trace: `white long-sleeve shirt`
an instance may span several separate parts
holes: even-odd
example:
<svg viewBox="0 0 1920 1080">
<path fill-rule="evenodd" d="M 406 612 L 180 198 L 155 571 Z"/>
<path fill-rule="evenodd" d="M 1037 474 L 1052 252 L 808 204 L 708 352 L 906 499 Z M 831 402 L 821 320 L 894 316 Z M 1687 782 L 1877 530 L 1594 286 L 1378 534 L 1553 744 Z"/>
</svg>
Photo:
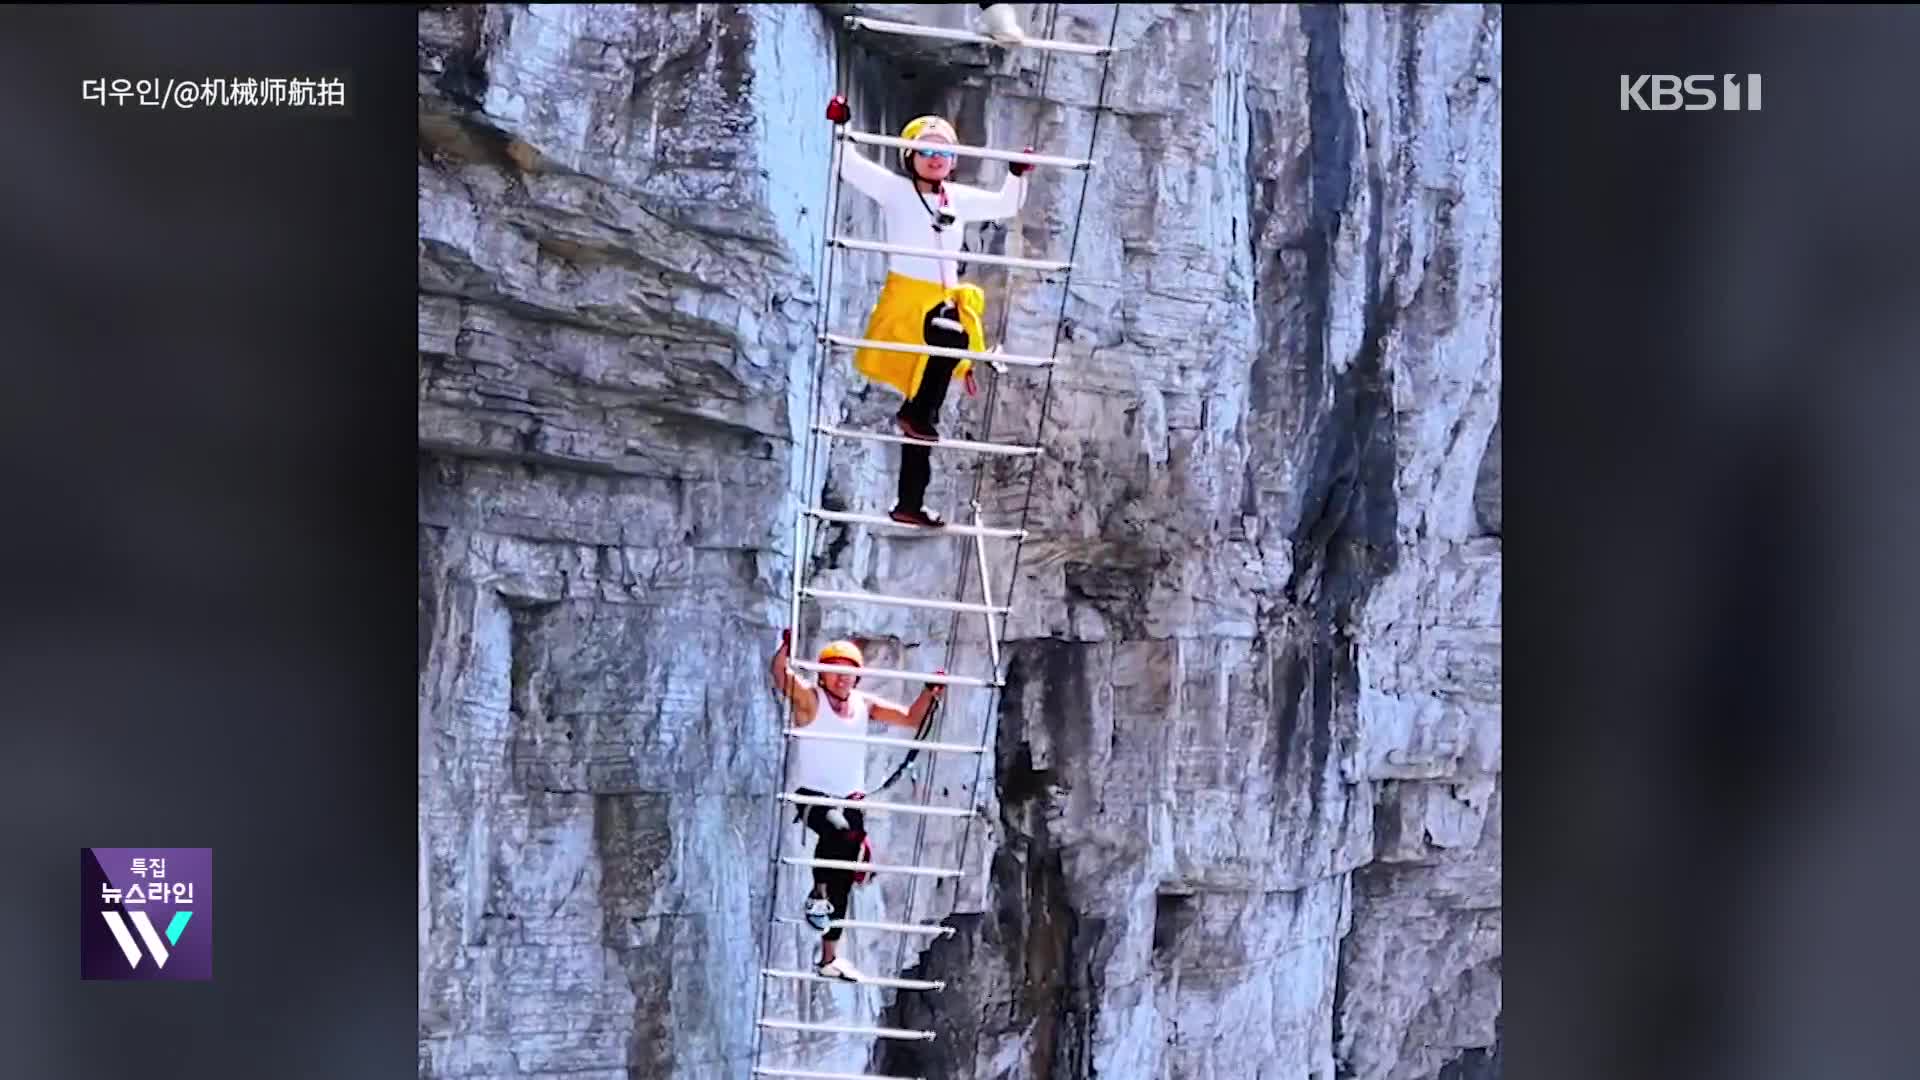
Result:
<svg viewBox="0 0 1920 1080">
<path fill-rule="evenodd" d="M 949 181 L 943 182 L 941 194 L 922 194 L 907 176 L 880 166 L 849 146 L 842 155 L 841 178 L 882 206 L 887 244 L 960 252 L 963 241 L 962 227 L 969 222 L 1001 220 L 1015 216 L 1022 208 L 1026 194 L 1026 177 L 1009 174 L 997 192 Z M 957 283 L 958 262 L 888 253 L 889 271 L 950 287 Z M 936 233 L 935 218 L 943 210 L 956 219 L 955 224 Z"/>
</svg>

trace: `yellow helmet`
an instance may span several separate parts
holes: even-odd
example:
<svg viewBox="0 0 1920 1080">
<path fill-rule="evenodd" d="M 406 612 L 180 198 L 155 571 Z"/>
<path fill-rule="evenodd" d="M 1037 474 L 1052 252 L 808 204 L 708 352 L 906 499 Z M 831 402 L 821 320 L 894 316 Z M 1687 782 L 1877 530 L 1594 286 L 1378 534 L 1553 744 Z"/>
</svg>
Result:
<svg viewBox="0 0 1920 1080">
<path fill-rule="evenodd" d="M 818 663 L 846 663 L 858 667 L 864 667 L 864 657 L 860 648 L 851 641 L 839 640 L 830 643 L 823 648 L 818 657 Z"/>
<path fill-rule="evenodd" d="M 949 122 L 939 116 L 927 115 L 912 119 L 901 131 L 900 138 L 907 140 L 914 140 L 933 135 L 939 135 L 954 143 L 959 143 L 957 134 Z M 900 157 L 900 165 L 903 170 L 910 170 L 911 166 L 910 157 L 915 151 L 903 148 Z"/>
</svg>

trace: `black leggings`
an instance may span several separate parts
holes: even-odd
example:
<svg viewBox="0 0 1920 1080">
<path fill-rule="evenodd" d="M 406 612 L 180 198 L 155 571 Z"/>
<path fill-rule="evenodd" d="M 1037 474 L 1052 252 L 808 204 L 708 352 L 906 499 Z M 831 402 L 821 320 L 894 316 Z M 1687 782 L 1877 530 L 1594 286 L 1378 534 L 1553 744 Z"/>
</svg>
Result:
<svg viewBox="0 0 1920 1080">
<path fill-rule="evenodd" d="M 846 830 L 836 829 L 826 817 L 832 808 L 817 805 L 805 808 L 804 820 L 807 826 L 819 836 L 813 858 L 825 860 L 857 861 L 860 857 L 864 836 L 864 820 L 861 810 L 841 808 L 849 826 Z M 813 874 L 816 891 L 823 886 L 833 907 L 833 919 L 842 921 L 847 917 L 854 872 L 845 869 L 814 867 Z M 840 798 L 811 788 L 800 787 L 794 793 L 805 796 Z M 843 933 L 840 927 L 833 927 L 824 933 L 825 940 L 838 941 Z"/>
<path fill-rule="evenodd" d="M 944 406 L 951 379 L 958 362 L 950 357 L 928 355 L 918 391 L 902 407 L 901 413 L 923 428 L 937 431 L 938 415 Z M 923 509 L 925 493 L 931 478 L 931 449 L 924 444 L 908 442 L 902 445 L 897 508 L 907 512 Z M 966 334 L 933 326 L 933 320 L 943 314 L 952 315 L 950 311 L 937 306 L 923 319 L 923 338 L 927 344 L 943 348 L 966 349 L 970 345 Z"/>
</svg>

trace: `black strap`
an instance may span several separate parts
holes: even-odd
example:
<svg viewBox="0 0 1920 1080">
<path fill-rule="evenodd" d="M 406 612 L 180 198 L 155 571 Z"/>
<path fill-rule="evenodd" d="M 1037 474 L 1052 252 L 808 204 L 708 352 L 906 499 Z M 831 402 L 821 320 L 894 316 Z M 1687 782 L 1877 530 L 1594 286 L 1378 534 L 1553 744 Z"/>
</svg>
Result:
<svg viewBox="0 0 1920 1080">
<path fill-rule="evenodd" d="M 871 794 L 876 795 L 884 791 L 898 780 L 912 764 L 919 752 L 919 746 L 909 750 L 904 759 L 893 771 Z M 924 741 L 930 732 L 936 715 L 944 696 L 934 700 L 927 710 L 914 737 L 916 742 Z"/>
<path fill-rule="evenodd" d="M 957 225 L 957 218 L 943 210 L 937 211 L 927 203 L 925 193 L 920 191 L 916 184 L 914 189 L 919 200 L 930 215 L 936 234 Z M 966 277 L 967 264 L 962 262 L 957 265 L 955 273 L 956 279 Z M 962 231 L 961 253 L 971 252 Z"/>
</svg>

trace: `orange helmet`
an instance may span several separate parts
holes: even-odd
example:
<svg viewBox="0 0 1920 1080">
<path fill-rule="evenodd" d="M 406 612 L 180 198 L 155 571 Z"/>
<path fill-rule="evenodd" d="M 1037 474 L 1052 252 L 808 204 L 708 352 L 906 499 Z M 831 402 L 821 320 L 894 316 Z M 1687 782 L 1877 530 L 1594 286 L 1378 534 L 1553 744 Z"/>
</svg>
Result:
<svg viewBox="0 0 1920 1080">
<path fill-rule="evenodd" d="M 832 663 L 842 663 L 864 668 L 864 655 L 860 648 L 851 641 L 839 640 L 830 643 L 823 648 L 818 657 L 818 662 L 823 664 Z"/>
</svg>

